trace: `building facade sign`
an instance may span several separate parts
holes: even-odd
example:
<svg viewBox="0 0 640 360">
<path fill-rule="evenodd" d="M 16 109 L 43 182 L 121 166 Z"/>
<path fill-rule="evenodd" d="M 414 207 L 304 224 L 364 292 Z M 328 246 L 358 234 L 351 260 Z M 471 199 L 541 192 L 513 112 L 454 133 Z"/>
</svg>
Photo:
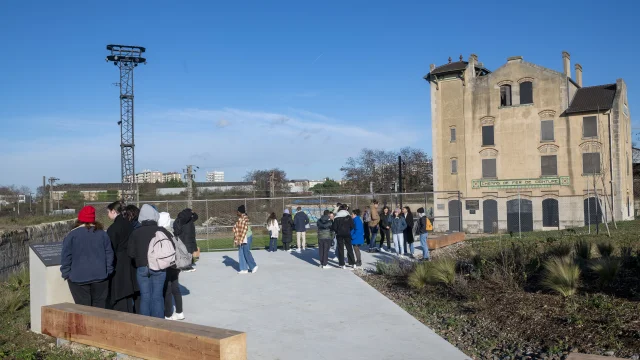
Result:
<svg viewBox="0 0 640 360">
<path fill-rule="evenodd" d="M 519 179 L 497 180 L 488 180 L 482 179 L 472 180 L 472 189 L 487 188 L 539 188 L 555 186 L 570 186 L 570 177 L 566 176 L 561 177 L 548 177 L 532 179 Z"/>
</svg>

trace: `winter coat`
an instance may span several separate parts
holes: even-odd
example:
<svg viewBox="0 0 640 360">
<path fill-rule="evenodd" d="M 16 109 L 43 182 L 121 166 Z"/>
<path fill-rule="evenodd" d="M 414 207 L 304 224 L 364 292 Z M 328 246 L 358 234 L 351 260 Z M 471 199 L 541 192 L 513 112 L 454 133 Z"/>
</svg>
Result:
<svg viewBox="0 0 640 360">
<path fill-rule="evenodd" d="M 420 215 L 418 222 L 418 234 L 415 235 L 420 235 L 428 233 L 427 229 L 426 231 L 426 226 L 427 218 L 425 214 L 420 214 L 419 217 Z"/>
<path fill-rule="evenodd" d="M 283 243 L 287 243 L 292 242 L 292 234 L 293 232 L 294 222 L 291 215 L 287 213 L 284 213 L 281 220 L 282 234 L 282 241 Z"/>
<path fill-rule="evenodd" d="M 324 215 L 319 219 L 317 220 L 318 238 L 320 240 L 332 240 L 334 236 L 331 229 L 333 222 L 329 217 L 328 215 Z"/>
<path fill-rule="evenodd" d="M 397 216 L 399 217 L 394 217 L 391 223 L 391 230 L 392 234 L 398 234 L 403 233 L 403 231 L 407 228 L 407 224 L 403 216 Z"/>
<path fill-rule="evenodd" d="M 380 215 L 380 227 L 384 229 L 388 226 L 390 227 L 393 219 L 393 215 L 390 213 L 386 215 L 385 216 L 382 212 Z"/>
<path fill-rule="evenodd" d="M 375 227 L 379 225 L 381 218 L 380 214 L 378 212 L 375 208 L 373 204 L 371 206 L 371 211 L 370 213 L 371 219 L 369 222 L 369 226 L 371 227 Z"/>
<path fill-rule="evenodd" d="M 404 234 L 404 241 L 408 243 L 412 243 L 414 242 L 413 231 L 414 222 L 413 220 L 413 216 L 411 212 L 408 212 L 405 217 L 406 227 L 403 232 Z"/>
<path fill-rule="evenodd" d="M 347 238 L 351 239 L 351 232 L 354 228 L 354 223 L 348 211 L 344 210 L 340 210 L 335 216 L 331 230 L 333 230 L 337 237 Z"/>
<path fill-rule="evenodd" d="M 357 217 L 353 218 L 354 227 L 351 231 L 351 235 L 352 245 L 360 245 L 364 244 L 364 225 L 362 220 L 359 216 L 355 216 Z"/>
<path fill-rule="evenodd" d="M 195 223 L 198 219 L 198 215 L 191 210 L 190 208 L 186 208 L 180 212 L 174 222 L 173 227 L 174 231 L 174 235 L 179 237 L 185 245 L 189 253 L 193 253 L 197 251 L 196 232 L 195 227 Z"/>
<path fill-rule="evenodd" d="M 267 229 L 270 233 L 270 237 L 273 238 L 278 238 L 278 236 L 280 231 L 280 227 L 278 223 L 277 219 L 269 219 L 267 222 Z"/>
<path fill-rule="evenodd" d="M 136 290 L 136 273 L 132 260 L 128 255 L 128 246 L 130 236 L 134 229 L 132 224 L 121 215 L 118 215 L 115 219 L 113 224 L 108 228 L 107 233 L 110 239 L 114 253 L 115 259 L 114 267 L 115 271 L 111 278 L 110 289 L 110 298 L 114 302 L 123 298 L 133 295 Z"/>
<path fill-rule="evenodd" d="M 307 230 L 305 226 L 309 224 L 309 219 L 307 215 L 307 214 L 302 211 L 297 211 L 294 217 L 295 232 L 304 232 Z"/>
<path fill-rule="evenodd" d="M 87 229 L 84 225 L 74 229 L 64 238 L 62 251 L 60 271 L 63 279 L 80 284 L 85 284 L 103 281 L 112 273 L 114 269 L 113 265 L 114 255 L 109 237 L 104 230 L 96 230 L 92 228 Z"/>
</svg>

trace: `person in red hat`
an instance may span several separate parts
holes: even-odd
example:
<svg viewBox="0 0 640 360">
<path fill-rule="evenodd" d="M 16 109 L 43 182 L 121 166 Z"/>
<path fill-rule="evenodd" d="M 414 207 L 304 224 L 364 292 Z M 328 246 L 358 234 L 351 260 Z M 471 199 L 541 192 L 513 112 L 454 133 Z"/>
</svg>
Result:
<svg viewBox="0 0 640 360">
<path fill-rule="evenodd" d="M 61 268 L 62 278 L 67 281 L 75 303 L 82 305 L 105 308 L 109 289 L 108 277 L 113 271 L 114 254 L 109 236 L 104 230 L 103 225 L 95 220 L 95 208 L 91 206 L 86 206 L 79 212 L 75 228 L 64 238 L 61 259 Z"/>
</svg>

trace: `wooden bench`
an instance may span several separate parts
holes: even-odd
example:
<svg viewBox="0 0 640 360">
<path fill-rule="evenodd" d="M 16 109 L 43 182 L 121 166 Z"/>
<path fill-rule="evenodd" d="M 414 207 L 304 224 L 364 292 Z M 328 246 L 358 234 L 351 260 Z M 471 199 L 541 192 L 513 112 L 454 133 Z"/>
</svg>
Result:
<svg viewBox="0 0 640 360">
<path fill-rule="evenodd" d="M 441 235 L 437 235 L 432 238 L 430 237 L 427 238 L 427 245 L 430 250 L 434 250 L 440 248 L 454 244 L 465 240 L 465 232 L 456 232 L 454 233 L 445 234 Z"/>
<path fill-rule="evenodd" d="M 620 358 L 605 356 L 591 355 L 579 353 L 571 353 L 567 358 L 567 360 L 624 360 Z"/>
<path fill-rule="evenodd" d="M 246 334 L 240 332 L 132 314 L 67 303 L 41 307 L 41 319 L 42 333 L 50 336 L 146 359 L 169 359 L 173 360 L 186 359 L 190 360 L 197 359 L 247 360 L 246 343 Z"/>
</svg>

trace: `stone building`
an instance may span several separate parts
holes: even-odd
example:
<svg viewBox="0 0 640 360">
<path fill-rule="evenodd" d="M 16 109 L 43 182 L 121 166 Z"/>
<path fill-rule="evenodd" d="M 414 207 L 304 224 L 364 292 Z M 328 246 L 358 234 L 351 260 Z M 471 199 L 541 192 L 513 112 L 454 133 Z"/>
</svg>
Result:
<svg viewBox="0 0 640 360">
<path fill-rule="evenodd" d="M 434 167 L 433 172 L 434 190 L 444 192 L 435 194 L 434 215 L 449 220 L 435 221 L 436 230 L 466 231 L 471 233 L 554 229 L 581 226 L 607 220 L 632 220 L 634 212 L 631 132 L 626 83 L 621 79 L 611 84 L 582 87 L 582 66 L 575 64 L 575 80 L 571 78 L 570 54 L 562 52 L 563 73 L 524 61 L 520 56 L 510 57 L 504 65 L 492 72 L 479 63 L 476 55 L 440 66 L 432 65 L 425 79 L 430 83 Z"/>
</svg>

